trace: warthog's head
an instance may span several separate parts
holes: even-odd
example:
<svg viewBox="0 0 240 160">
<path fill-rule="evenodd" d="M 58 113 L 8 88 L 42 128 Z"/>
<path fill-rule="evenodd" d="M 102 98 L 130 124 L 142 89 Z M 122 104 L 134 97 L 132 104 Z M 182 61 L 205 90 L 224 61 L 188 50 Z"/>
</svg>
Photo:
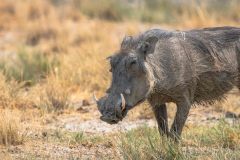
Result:
<svg viewBox="0 0 240 160">
<path fill-rule="evenodd" d="M 111 66 L 110 72 L 112 72 L 112 82 L 110 88 L 106 91 L 106 95 L 98 100 L 94 95 L 98 108 L 102 115 L 100 119 L 108 123 L 113 124 L 117 123 L 125 117 L 128 111 L 138 104 L 144 101 L 152 90 L 154 83 L 152 69 L 148 64 L 147 59 L 148 54 L 154 53 L 155 45 L 158 40 L 156 37 L 151 37 L 143 41 L 136 40 L 136 38 L 130 37 L 126 37 L 123 41 L 119 52 L 109 58 Z"/>
</svg>

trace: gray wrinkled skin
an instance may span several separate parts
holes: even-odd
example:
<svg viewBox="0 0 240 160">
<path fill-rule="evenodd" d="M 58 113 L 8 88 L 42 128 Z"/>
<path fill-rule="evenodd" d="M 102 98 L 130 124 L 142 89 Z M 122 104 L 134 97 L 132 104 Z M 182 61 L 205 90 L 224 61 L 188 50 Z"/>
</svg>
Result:
<svg viewBox="0 0 240 160">
<path fill-rule="evenodd" d="M 191 30 L 182 32 L 176 31 L 169 31 L 158 29 L 149 30 L 139 35 L 132 37 L 126 37 L 122 42 L 120 50 L 110 58 L 112 77 L 112 82 L 110 87 L 107 91 L 107 95 L 103 97 L 97 102 L 98 108 L 102 115 L 101 119 L 111 124 L 117 123 L 125 117 L 128 111 L 141 102 L 148 100 L 152 107 L 159 127 L 160 134 L 166 134 L 177 139 L 179 138 L 188 115 L 191 105 L 196 104 L 211 104 L 215 101 L 224 98 L 224 94 L 229 91 L 235 86 L 240 87 L 240 28 L 228 27 L 217 27 L 215 28 L 208 28 L 196 30 Z M 174 102 L 177 106 L 177 110 L 175 119 L 169 132 L 167 121 L 167 109 L 165 103 Z M 121 92 L 126 100 L 126 107 L 122 109 Z"/>
</svg>

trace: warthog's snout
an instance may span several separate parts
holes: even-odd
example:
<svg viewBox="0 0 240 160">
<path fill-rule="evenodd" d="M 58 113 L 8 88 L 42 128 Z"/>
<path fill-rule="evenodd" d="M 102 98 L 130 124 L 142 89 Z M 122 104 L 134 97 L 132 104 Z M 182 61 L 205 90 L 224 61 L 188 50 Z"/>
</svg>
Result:
<svg viewBox="0 0 240 160">
<path fill-rule="evenodd" d="M 110 124 L 115 124 L 122 120 L 126 115 L 127 114 L 126 103 L 125 99 L 123 95 L 123 94 L 118 95 L 120 96 L 114 95 L 115 96 L 109 95 L 105 96 L 101 98 L 98 100 L 94 94 L 93 96 L 95 101 L 96 101 L 98 108 L 98 109 L 102 115 L 100 118 L 101 120 Z"/>
</svg>

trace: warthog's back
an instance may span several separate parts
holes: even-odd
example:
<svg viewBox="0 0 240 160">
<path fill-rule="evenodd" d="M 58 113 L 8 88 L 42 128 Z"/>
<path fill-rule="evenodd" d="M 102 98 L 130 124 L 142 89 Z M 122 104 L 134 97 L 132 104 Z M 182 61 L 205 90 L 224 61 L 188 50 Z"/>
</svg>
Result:
<svg viewBox="0 0 240 160">
<path fill-rule="evenodd" d="M 164 92 L 168 95 L 177 93 L 181 93 L 182 86 L 190 85 L 190 86 L 195 87 L 194 101 L 198 103 L 209 103 L 222 98 L 224 94 L 235 86 L 240 87 L 239 77 L 240 67 L 240 28 L 228 27 L 219 27 L 215 28 L 208 28 L 197 30 L 193 30 L 181 32 L 170 32 L 162 30 L 150 30 L 141 35 L 146 37 L 154 35 L 160 38 L 155 50 L 155 54 L 151 55 L 149 62 L 152 66 L 154 68 L 155 76 L 159 81 L 159 92 Z"/>
</svg>

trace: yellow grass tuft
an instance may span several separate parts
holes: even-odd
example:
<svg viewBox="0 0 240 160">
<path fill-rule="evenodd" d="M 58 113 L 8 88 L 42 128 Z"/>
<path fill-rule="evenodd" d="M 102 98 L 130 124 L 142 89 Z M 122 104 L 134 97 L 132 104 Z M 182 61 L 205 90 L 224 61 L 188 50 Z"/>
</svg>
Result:
<svg viewBox="0 0 240 160">
<path fill-rule="evenodd" d="M 21 129 L 19 120 L 14 116 L 17 116 L 13 114 L 12 111 L 8 110 L 1 110 L 0 113 L 0 145 L 15 145 L 22 144 L 24 139 L 24 138 L 23 134 L 20 133 Z"/>
<path fill-rule="evenodd" d="M 43 111 L 44 112 L 56 112 L 61 111 L 68 108 L 70 104 L 69 97 L 69 91 L 65 90 L 64 84 L 60 83 L 62 82 L 55 81 L 51 81 L 51 79 L 50 78 L 45 88 L 41 94 L 40 95 L 40 100 L 37 105 L 39 109 Z"/>
</svg>

